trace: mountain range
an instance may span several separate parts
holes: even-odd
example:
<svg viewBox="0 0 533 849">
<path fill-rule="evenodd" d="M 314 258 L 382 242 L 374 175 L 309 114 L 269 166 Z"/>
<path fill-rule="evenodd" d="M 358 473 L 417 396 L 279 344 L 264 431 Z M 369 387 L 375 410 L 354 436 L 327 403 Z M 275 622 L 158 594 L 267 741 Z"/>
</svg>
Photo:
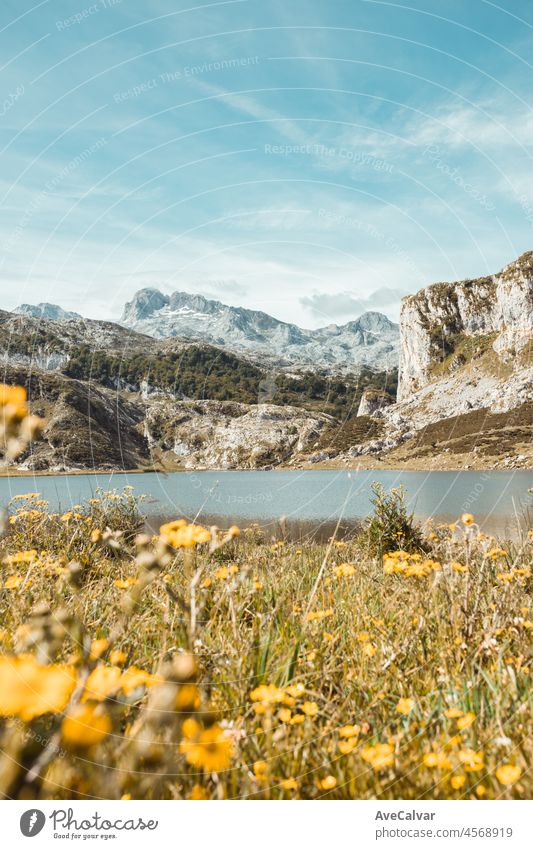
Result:
<svg viewBox="0 0 533 849">
<path fill-rule="evenodd" d="M 20 462 L 23 469 L 122 468 L 263 468 L 282 464 L 299 467 L 326 463 L 328 467 L 405 468 L 521 468 L 533 466 L 533 252 L 527 252 L 494 275 L 456 282 L 433 284 L 402 300 L 399 328 L 379 313 L 366 313 L 355 321 L 308 331 L 258 312 L 183 293 L 167 296 L 154 289 L 142 289 L 125 308 L 121 324 L 76 318 L 51 304 L 19 307 L 17 314 L 0 311 L 0 359 L 4 383 L 24 385 L 28 389 L 32 411 L 48 420 L 43 440 Z M 400 368 L 378 370 L 377 363 L 391 361 Z"/>
<path fill-rule="evenodd" d="M 334 374 L 357 373 L 364 367 L 379 371 L 391 371 L 397 368 L 399 356 L 399 326 L 379 312 L 366 312 L 358 318 L 343 325 L 331 324 L 314 330 L 304 329 L 294 324 L 279 320 L 264 312 L 227 305 L 219 301 L 184 292 L 176 292 L 169 296 L 154 288 L 146 288 L 137 292 L 125 306 L 119 324 L 126 328 L 157 339 L 172 338 L 214 345 L 256 361 L 284 369 L 295 367 L 318 369 Z M 34 305 L 22 304 L 13 313 L 32 318 L 65 321 L 80 320 L 81 316 L 50 303 L 41 303 Z"/>
<path fill-rule="evenodd" d="M 279 366 L 305 366 L 343 373 L 357 371 L 364 365 L 379 370 L 389 370 L 397 367 L 399 352 L 399 327 L 384 315 L 377 312 L 367 312 L 355 320 L 342 325 L 332 324 L 313 330 L 304 329 L 294 324 L 279 320 L 264 312 L 224 304 L 219 301 L 183 292 L 176 292 L 168 296 L 153 288 L 146 288 L 137 292 L 132 301 L 126 304 L 120 323 L 127 328 L 158 338 L 177 337 L 218 345 L 230 351 L 273 362 Z"/>
</svg>

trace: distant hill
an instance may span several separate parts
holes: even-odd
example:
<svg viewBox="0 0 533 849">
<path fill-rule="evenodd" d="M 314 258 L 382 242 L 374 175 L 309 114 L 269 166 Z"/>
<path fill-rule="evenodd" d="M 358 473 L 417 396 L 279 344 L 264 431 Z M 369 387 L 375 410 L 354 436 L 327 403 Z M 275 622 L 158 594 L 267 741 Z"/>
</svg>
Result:
<svg viewBox="0 0 533 849">
<path fill-rule="evenodd" d="M 13 312 L 16 314 L 24 315 L 29 317 L 40 318 L 55 320 L 63 320 L 82 319 L 81 315 L 75 312 L 67 311 L 57 305 L 43 302 L 35 305 L 23 304 L 17 307 Z"/>
</svg>

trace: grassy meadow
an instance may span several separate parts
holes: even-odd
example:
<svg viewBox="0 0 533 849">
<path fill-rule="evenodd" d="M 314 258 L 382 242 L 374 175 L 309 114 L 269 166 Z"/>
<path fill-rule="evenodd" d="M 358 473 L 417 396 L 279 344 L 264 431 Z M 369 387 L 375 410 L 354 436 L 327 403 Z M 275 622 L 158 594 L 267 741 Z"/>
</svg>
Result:
<svg viewBox="0 0 533 849">
<path fill-rule="evenodd" d="M 156 536 L 145 535 L 133 491 L 105 492 L 64 514 L 54 514 L 36 492 L 12 500 L 3 519 L 0 541 L 0 796 L 21 799 L 151 798 L 178 799 L 469 799 L 532 798 L 532 781 L 527 769 L 532 747 L 530 688 L 532 533 L 515 543 L 501 543 L 480 532 L 474 517 L 466 513 L 453 524 L 419 530 L 405 510 L 401 491 L 386 493 L 375 486 L 373 515 L 353 540 L 301 543 L 265 540 L 258 528 L 209 529 L 178 519 L 163 526 Z M 3 391 L 5 444 L 33 438 L 23 400 Z"/>
</svg>

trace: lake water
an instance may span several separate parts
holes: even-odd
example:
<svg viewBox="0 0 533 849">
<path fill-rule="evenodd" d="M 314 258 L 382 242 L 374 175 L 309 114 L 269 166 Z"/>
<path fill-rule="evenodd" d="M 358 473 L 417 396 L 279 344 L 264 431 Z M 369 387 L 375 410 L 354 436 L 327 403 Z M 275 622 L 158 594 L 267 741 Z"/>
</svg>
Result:
<svg viewBox="0 0 533 849">
<path fill-rule="evenodd" d="M 275 529 L 281 517 L 294 526 L 299 524 L 327 528 L 342 516 L 344 528 L 369 514 L 372 481 L 379 481 L 386 489 L 404 484 L 409 508 L 421 519 L 453 520 L 465 512 L 472 512 L 485 528 L 493 532 L 514 534 L 529 511 L 529 519 L 533 518 L 533 495 L 527 491 L 533 484 L 533 474 L 529 471 L 499 472 L 458 472 L 340 471 L 306 470 L 302 471 L 279 471 L 176 472 L 170 473 L 32 476 L 0 478 L 0 505 L 5 505 L 13 495 L 36 491 L 49 501 L 52 510 L 65 510 L 93 496 L 97 488 L 112 489 L 132 485 L 137 493 L 147 496 L 141 510 L 156 524 L 156 520 L 181 517 L 228 524 L 244 524 L 255 521 Z"/>
</svg>

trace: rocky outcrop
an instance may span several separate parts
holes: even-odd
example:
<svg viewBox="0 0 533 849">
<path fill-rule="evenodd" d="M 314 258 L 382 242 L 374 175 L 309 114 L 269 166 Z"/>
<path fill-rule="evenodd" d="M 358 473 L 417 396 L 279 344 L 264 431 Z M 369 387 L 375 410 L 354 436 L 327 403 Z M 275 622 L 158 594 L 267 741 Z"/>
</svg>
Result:
<svg viewBox="0 0 533 849">
<path fill-rule="evenodd" d="M 499 273 L 489 277 L 448 284 L 434 284 L 409 297 L 403 299 L 400 322 L 400 368 L 398 401 L 406 401 L 434 378 L 458 369 L 473 359 L 480 358 L 489 348 L 499 357 L 502 364 L 509 361 L 530 344 L 533 331 L 533 251 L 521 256 Z"/>
<path fill-rule="evenodd" d="M 323 430 L 332 422 L 331 417 L 292 407 L 281 407 L 270 404 L 250 405 L 233 402 L 203 401 L 188 401 L 169 403 L 165 401 L 154 401 L 146 411 L 145 435 L 153 451 L 158 451 L 166 462 L 178 462 L 186 468 L 222 469 L 263 468 L 289 462 L 312 449 Z"/>
<path fill-rule="evenodd" d="M 364 391 L 360 402 L 357 414 L 358 417 L 365 416 L 373 416 L 378 415 L 387 407 L 394 403 L 390 395 L 383 391 L 370 388 Z"/>
<path fill-rule="evenodd" d="M 334 421 L 330 416 L 295 407 L 218 401 L 180 401 L 161 391 L 131 393 L 122 389 L 116 390 L 37 368 L 34 363 L 29 368 L 25 364 L 4 366 L 2 378 L 10 384 L 27 386 L 32 412 L 47 420 L 43 438 L 17 460 L 17 468 L 29 471 L 61 471 L 110 469 L 119 470 L 156 468 L 163 469 L 257 469 L 292 463 L 313 451 L 323 430 Z"/>
</svg>

